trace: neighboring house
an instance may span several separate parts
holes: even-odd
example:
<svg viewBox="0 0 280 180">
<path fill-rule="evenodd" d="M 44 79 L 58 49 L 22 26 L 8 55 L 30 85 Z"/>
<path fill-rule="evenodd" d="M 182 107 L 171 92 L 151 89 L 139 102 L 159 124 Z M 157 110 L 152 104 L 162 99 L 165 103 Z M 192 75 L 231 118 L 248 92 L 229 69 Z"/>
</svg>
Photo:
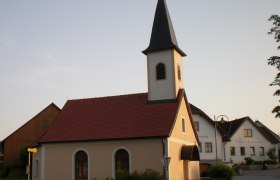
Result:
<svg viewBox="0 0 280 180">
<path fill-rule="evenodd" d="M 231 121 L 220 121 L 216 122 L 216 127 L 214 121 L 205 113 L 202 110 L 191 104 L 190 105 L 193 117 L 194 124 L 200 141 L 200 163 L 206 163 L 213 164 L 220 161 L 225 162 L 229 162 L 238 163 L 245 162 L 244 157 L 250 157 L 256 160 L 262 161 L 268 159 L 267 153 L 270 148 L 275 148 L 278 155 L 279 155 L 279 151 L 280 137 L 260 122 L 258 121 L 254 122 L 248 117 L 243 118 Z"/>
<path fill-rule="evenodd" d="M 279 135 L 276 134 L 263 124 L 259 121 L 255 121 L 255 123 L 259 128 L 264 136 L 268 138 L 272 145 L 275 145 L 276 149 L 275 149 L 278 154 L 278 159 L 280 162 L 280 139 Z M 277 149 L 278 147 L 278 151 Z"/>
<path fill-rule="evenodd" d="M 205 113 L 202 110 L 191 104 L 190 105 L 193 117 L 194 124 L 200 141 L 199 149 L 200 153 L 200 163 L 204 163 L 215 164 L 215 163 L 225 161 L 224 156 L 224 143 L 230 140 L 223 135 L 227 132 L 225 132 L 220 128 L 216 126 L 214 121 Z"/>
<path fill-rule="evenodd" d="M 1 142 L 1 145 L 3 149 L 4 159 L 4 165 L 9 167 L 19 165 L 21 164 L 20 159 L 20 153 L 22 149 L 28 146 L 36 141 L 46 132 L 57 116 L 61 110 L 53 103 L 52 103 L 39 113 L 26 123 L 11 134 Z"/>
<path fill-rule="evenodd" d="M 249 117 L 245 117 L 231 121 L 219 121 L 218 126 L 223 129 L 227 132 L 227 137 L 231 140 L 225 143 L 225 161 L 235 163 L 245 163 L 244 157 L 250 157 L 257 161 L 261 161 L 269 159 L 266 154 L 270 148 L 276 148 L 278 153 L 278 145 L 275 141 L 275 139 L 270 137 L 270 135 L 265 134 L 264 130 L 259 127 L 261 123 L 254 123 Z"/>
<path fill-rule="evenodd" d="M 142 52 L 147 56 L 148 84 L 148 93 L 135 94 L 76 100 L 70 100 L 66 103 L 58 117 L 49 130 L 38 142 L 38 152 L 33 154 L 33 172 L 32 176 L 34 180 L 69 179 L 102 179 L 115 177 L 118 170 L 131 172 L 152 169 L 164 175 L 166 179 L 176 180 L 183 179 L 200 179 L 199 172 L 199 154 L 198 147 L 199 141 L 195 130 L 189 105 L 183 85 L 182 58 L 186 55 L 178 46 L 165 0 L 159 0 L 155 14 L 152 33 L 149 47 Z"/>
</svg>

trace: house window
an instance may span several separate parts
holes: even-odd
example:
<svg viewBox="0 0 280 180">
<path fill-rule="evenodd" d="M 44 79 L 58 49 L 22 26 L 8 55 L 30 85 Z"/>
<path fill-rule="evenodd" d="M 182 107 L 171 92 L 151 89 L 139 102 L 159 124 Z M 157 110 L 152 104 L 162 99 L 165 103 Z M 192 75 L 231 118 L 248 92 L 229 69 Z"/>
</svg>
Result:
<svg viewBox="0 0 280 180">
<path fill-rule="evenodd" d="M 211 153 L 212 151 L 212 143 L 210 142 L 206 142 L 205 145 L 205 152 L 207 153 Z"/>
<path fill-rule="evenodd" d="M 255 148 L 254 147 L 250 147 L 250 154 L 251 156 L 255 156 Z"/>
<path fill-rule="evenodd" d="M 165 64 L 161 63 L 159 63 L 158 65 L 157 63 L 156 70 L 156 79 L 159 80 L 166 79 L 166 73 Z"/>
<path fill-rule="evenodd" d="M 182 118 L 182 132 L 186 132 L 185 120 L 186 119 Z"/>
<path fill-rule="evenodd" d="M 88 157 L 86 152 L 81 150 L 79 151 L 75 154 L 75 180 L 81 180 L 88 179 Z"/>
<path fill-rule="evenodd" d="M 199 131 L 199 122 L 194 122 L 194 124 L 196 131 Z"/>
<path fill-rule="evenodd" d="M 129 172 L 129 153 L 124 149 L 119 149 L 115 154 L 115 173 L 117 173 L 119 171 L 124 171 Z"/>
<path fill-rule="evenodd" d="M 241 156 L 245 156 L 246 155 L 245 151 L 245 147 L 240 147 L 240 152 Z"/>
<path fill-rule="evenodd" d="M 230 154 L 231 156 L 235 156 L 235 147 L 230 147 Z"/>
<path fill-rule="evenodd" d="M 177 67 L 178 76 L 178 80 L 181 80 L 181 70 L 179 64 Z"/>
<path fill-rule="evenodd" d="M 244 137 L 252 137 L 253 136 L 252 133 L 252 129 L 244 129 Z"/>
<path fill-rule="evenodd" d="M 260 156 L 264 156 L 264 147 L 260 147 Z"/>
<path fill-rule="evenodd" d="M 202 145 L 203 144 L 199 143 L 199 152 L 202 152 Z"/>
</svg>

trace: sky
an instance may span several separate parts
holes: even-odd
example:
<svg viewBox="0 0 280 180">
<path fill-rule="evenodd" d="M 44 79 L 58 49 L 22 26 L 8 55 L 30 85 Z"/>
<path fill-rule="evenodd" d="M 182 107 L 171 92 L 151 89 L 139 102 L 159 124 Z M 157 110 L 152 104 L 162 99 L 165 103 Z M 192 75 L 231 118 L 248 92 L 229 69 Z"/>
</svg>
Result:
<svg viewBox="0 0 280 180">
<path fill-rule="evenodd" d="M 37 114 L 52 102 L 62 109 L 67 100 L 147 92 L 147 78 L 146 57 L 141 51 L 147 48 L 149 44 L 156 4 L 156 0 L 50 0 L 46 1 L 28 0 L 23 1 L 13 0 L 0 0 L 0 140 L 2 140 Z M 189 102 L 201 109 L 212 118 L 219 115 L 225 115 L 231 120 L 248 116 L 253 120 L 258 120 L 280 135 L 280 119 L 276 119 L 271 112 L 274 106 L 279 104 L 277 97 L 272 97 L 276 87 L 269 87 L 277 72 L 275 68 L 267 65 L 267 59 L 271 56 L 280 55 L 275 40 L 267 33 L 272 26 L 268 19 L 272 14 L 280 14 L 280 0 L 213 0 L 209 1 L 187 0 L 166 0 L 179 46 L 187 55 L 183 60 L 183 73 L 184 85 Z"/>
</svg>

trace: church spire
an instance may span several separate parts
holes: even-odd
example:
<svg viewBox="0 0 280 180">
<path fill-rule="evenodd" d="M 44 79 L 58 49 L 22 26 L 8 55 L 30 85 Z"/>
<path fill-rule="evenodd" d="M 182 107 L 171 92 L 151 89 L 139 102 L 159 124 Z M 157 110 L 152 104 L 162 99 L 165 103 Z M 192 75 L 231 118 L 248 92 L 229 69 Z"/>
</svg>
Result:
<svg viewBox="0 0 280 180">
<path fill-rule="evenodd" d="M 147 55 L 147 53 L 152 52 L 158 51 L 160 50 L 173 49 L 177 50 L 181 55 L 182 56 L 186 56 L 186 55 L 178 46 L 178 45 L 173 27 L 165 0 L 158 0 L 156 11 L 154 19 L 152 32 L 151 36 L 150 43 L 147 49 L 146 49 L 142 52 Z"/>
</svg>

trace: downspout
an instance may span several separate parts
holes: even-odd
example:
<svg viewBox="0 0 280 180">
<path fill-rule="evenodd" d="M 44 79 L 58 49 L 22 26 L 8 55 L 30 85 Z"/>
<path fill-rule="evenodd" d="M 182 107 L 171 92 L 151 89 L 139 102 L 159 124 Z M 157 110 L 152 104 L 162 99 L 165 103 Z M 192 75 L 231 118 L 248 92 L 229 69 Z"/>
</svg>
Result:
<svg viewBox="0 0 280 180">
<path fill-rule="evenodd" d="M 163 155 L 162 160 L 164 171 L 164 178 L 165 180 L 169 180 L 169 166 L 168 168 L 169 163 L 165 160 L 168 160 L 168 143 L 167 138 L 163 138 L 162 140 L 163 146 Z"/>
<path fill-rule="evenodd" d="M 224 155 L 224 162 L 226 162 L 226 148 L 225 147 L 226 143 L 223 143 Z"/>
</svg>

